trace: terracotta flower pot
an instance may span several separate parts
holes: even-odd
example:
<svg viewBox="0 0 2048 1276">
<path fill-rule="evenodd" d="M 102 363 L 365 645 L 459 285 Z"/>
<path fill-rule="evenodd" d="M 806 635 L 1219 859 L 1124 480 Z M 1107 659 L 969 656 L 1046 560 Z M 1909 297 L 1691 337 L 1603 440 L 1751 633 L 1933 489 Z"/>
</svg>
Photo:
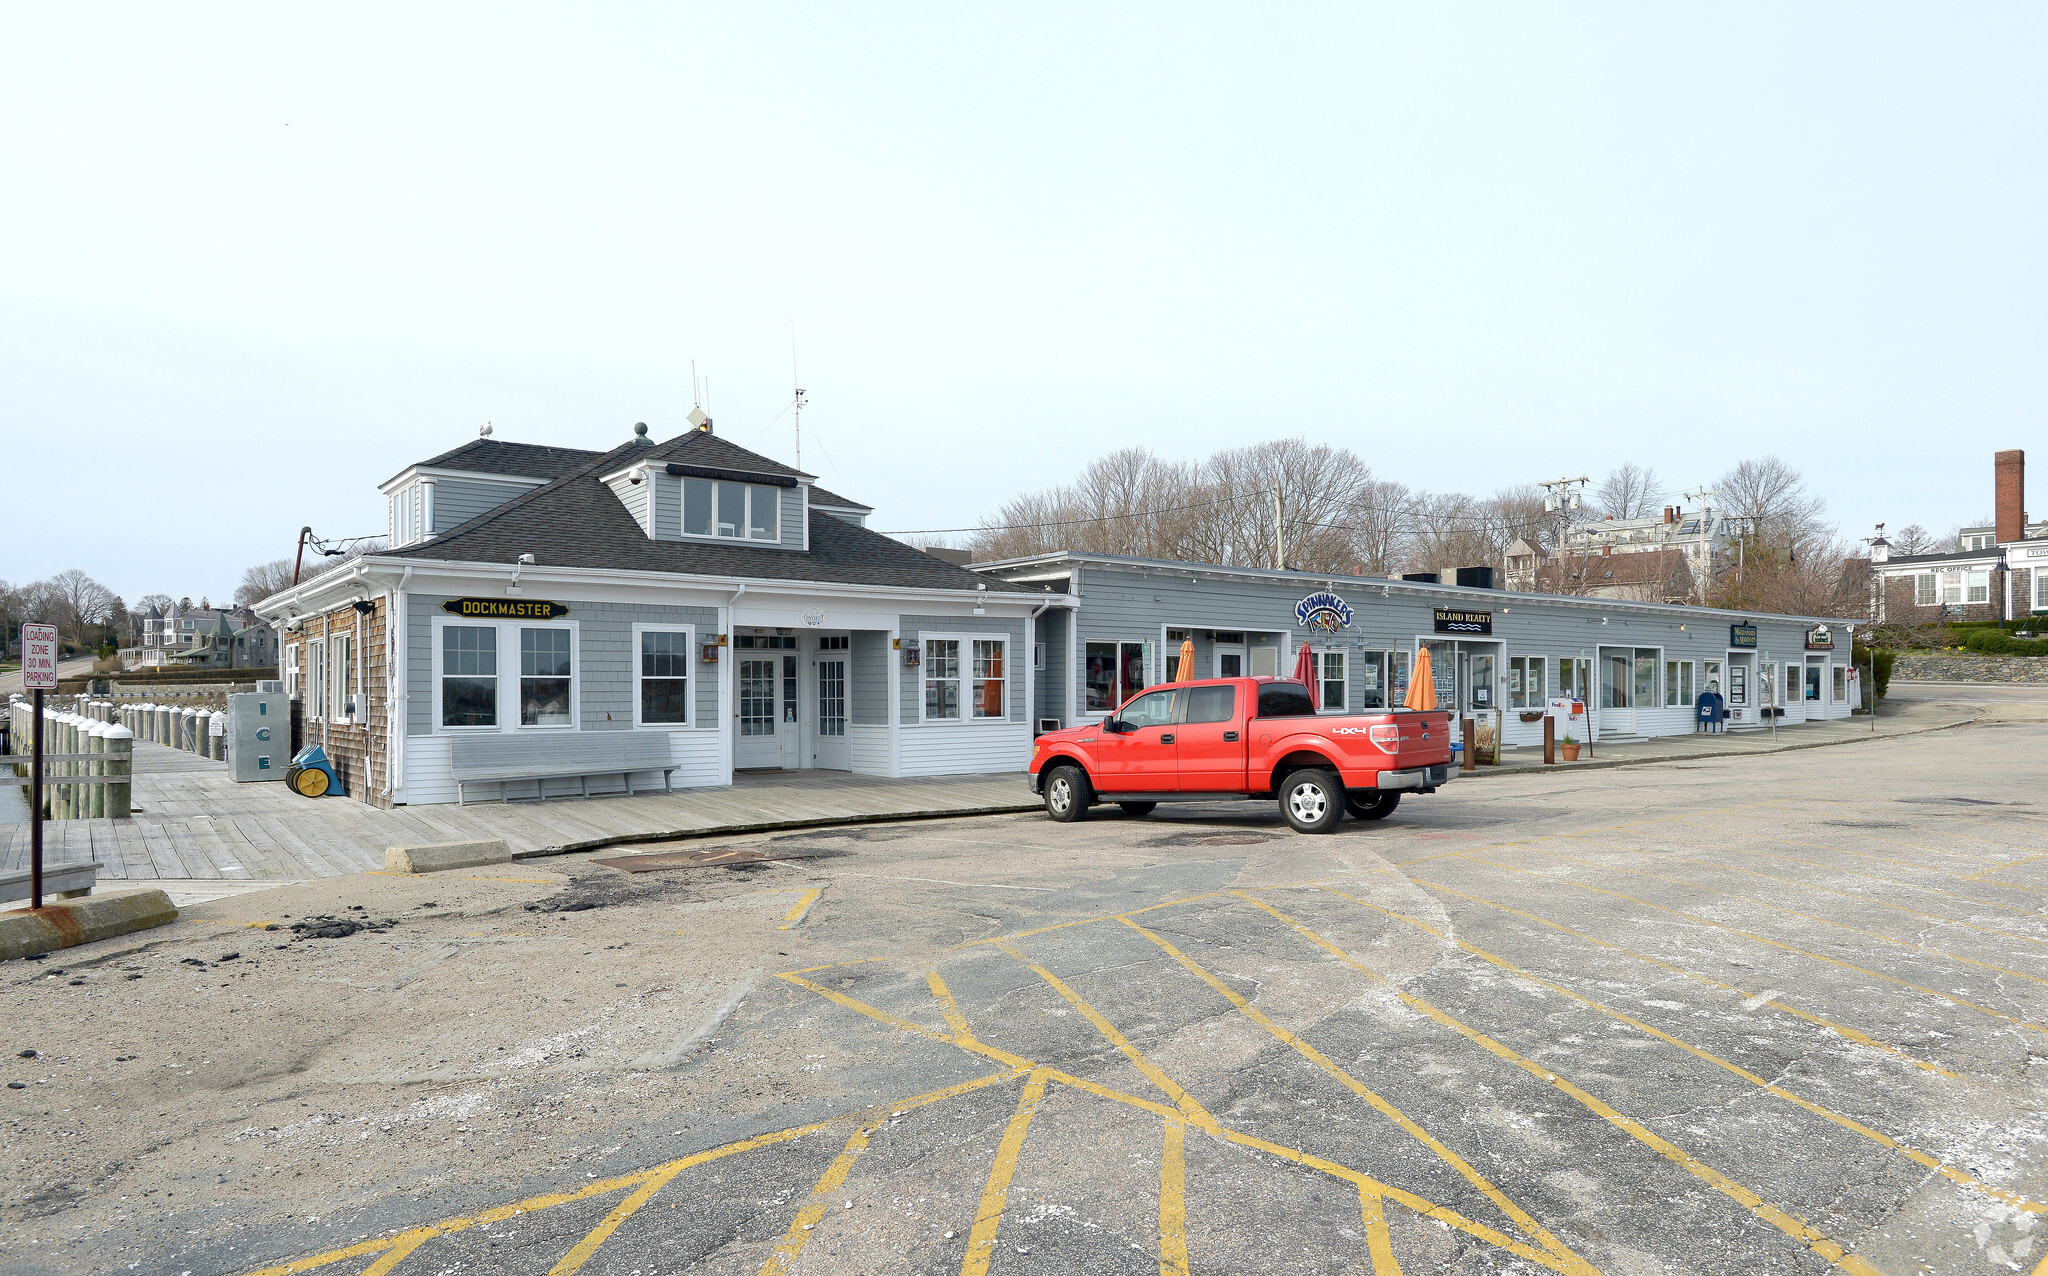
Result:
<svg viewBox="0 0 2048 1276">
<path fill-rule="evenodd" d="M 1558 746 L 1564 760 L 1568 762 L 1577 761 L 1582 746 L 1575 743 L 1570 744 L 1563 744 Z"/>
</svg>

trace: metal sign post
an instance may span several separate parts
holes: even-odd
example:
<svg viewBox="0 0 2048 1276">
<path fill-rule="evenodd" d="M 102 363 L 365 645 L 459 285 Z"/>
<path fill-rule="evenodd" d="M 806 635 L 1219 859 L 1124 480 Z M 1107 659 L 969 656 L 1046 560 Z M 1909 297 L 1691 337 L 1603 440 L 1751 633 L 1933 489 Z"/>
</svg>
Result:
<svg viewBox="0 0 2048 1276">
<path fill-rule="evenodd" d="M 31 858 L 31 909 L 43 907 L 43 842 L 42 783 L 45 747 L 44 698 L 46 690 L 54 690 L 57 684 L 56 671 L 58 648 L 57 629 L 51 625 L 27 624 L 21 627 L 24 685 L 33 692 L 32 750 L 30 788 Z"/>
</svg>

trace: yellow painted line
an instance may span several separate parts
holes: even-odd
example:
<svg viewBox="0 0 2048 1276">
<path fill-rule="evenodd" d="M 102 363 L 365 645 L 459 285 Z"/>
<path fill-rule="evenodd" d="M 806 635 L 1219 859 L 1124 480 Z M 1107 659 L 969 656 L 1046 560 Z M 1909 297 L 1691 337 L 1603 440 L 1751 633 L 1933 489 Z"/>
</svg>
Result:
<svg viewBox="0 0 2048 1276">
<path fill-rule="evenodd" d="M 1380 1096 L 1310 1044 L 1278 1025 L 1218 978 L 1160 936 L 1127 919 L 1122 923 L 1139 932 L 1210 986 L 1254 1022 L 1297 1051 L 1363 1099 L 1448 1164 L 1513 1220 L 1528 1235 L 1566 1264 L 1564 1270 L 1596 1276 L 1595 1270 L 1531 1217 L 1459 1155 L 1432 1136 L 1389 1101 Z"/>
<path fill-rule="evenodd" d="M 1515 915 L 1584 941 L 1745 999 L 1751 999 L 1756 995 L 1749 990 L 1722 983 L 1678 966 L 1599 938 L 1529 912 L 1419 878 L 1411 878 L 1417 885 Z M 1902 1050 L 1872 1038 L 1854 1029 L 1776 1000 L 1770 1000 L 1761 1004 L 1827 1029 L 1861 1045 L 1886 1052 L 1920 1069 L 1951 1079 L 1961 1079 L 1958 1074 L 1938 1064 L 1918 1059 Z"/>
<path fill-rule="evenodd" d="M 927 982 L 940 1006 L 944 1018 L 957 1039 L 971 1039 L 973 1035 L 971 1026 L 958 1008 L 957 1004 L 946 983 L 934 967 L 927 970 Z"/>
<path fill-rule="evenodd" d="M 1034 972 L 1074 1007 L 1150 1081 L 1173 1099 L 1183 1114 L 1205 1128 L 1215 1128 L 1218 1124 L 1202 1105 L 1122 1035 L 1118 1029 L 1066 983 L 1043 966 L 1036 963 L 1006 942 L 998 942 L 995 947 Z"/>
<path fill-rule="evenodd" d="M 801 1253 L 815 1227 L 824 1216 L 831 1203 L 828 1197 L 840 1189 L 869 1142 L 873 1127 L 861 1126 L 849 1139 L 842 1152 L 830 1165 L 814 1187 L 809 1200 L 793 1219 L 781 1241 L 759 1270 L 759 1276 L 782 1276 Z"/>
<path fill-rule="evenodd" d="M 1362 1186 L 1359 1190 L 1362 1219 L 1367 1239 L 1368 1253 L 1371 1260 L 1374 1276 L 1401 1276 L 1401 1270 L 1392 1248 L 1391 1238 L 1385 1215 L 1384 1198 Z"/>
<path fill-rule="evenodd" d="M 1767 1201 L 1588 1092 L 1416 996 L 1394 988 L 1398 1000 L 1573 1099 L 1592 1112 L 1741 1205 L 1755 1215 L 1849 1272 L 1864 1276 L 1881 1276 L 1877 1269 L 1850 1254 L 1848 1250 L 1789 1211 Z M 1260 900 L 1244 897 L 1351 967 L 1384 984 L 1384 978 L 1308 927 Z"/>
<path fill-rule="evenodd" d="M 538 1195 L 462 1217 L 451 1218 L 389 1237 L 379 1238 L 252 1272 L 247 1276 L 292 1276 L 353 1257 L 389 1251 L 404 1244 L 410 1249 L 433 1237 L 496 1223 L 528 1213 L 636 1187 L 658 1177 L 665 1181 L 680 1171 L 727 1156 L 818 1133 L 849 1118 L 866 1118 L 934 1101 L 1014 1078 L 1019 1072 L 1008 1069 L 898 1103 L 875 1105 L 825 1120 L 760 1135 L 687 1156 L 650 1168 L 586 1184 L 572 1191 Z"/>
<path fill-rule="evenodd" d="M 1977 873 L 1967 875 L 1963 880 L 1980 880 L 2019 866 L 2048 858 L 2048 851 L 2038 854 L 2027 856 L 2017 860 L 2004 863 Z"/>
<path fill-rule="evenodd" d="M 1534 974 L 1508 960 L 1441 931 L 1417 919 L 1326 886 L 1322 890 L 1405 923 L 1457 947 L 1525 981 L 1550 990 L 1611 1017 L 1738 1076 L 1770 1094 L 1874 1142 L 1962 1186 L 1986 1193 L 2016 1208 L 2032 1213 L 2048 1213 L 2048 1205 L 1986 1184 L 1924 1152 L 1831 1109 L 1808 1100 L 1728 1060 L 1689 1043 L 1650 1024 Z"/>
<path fill-rule="evenodd" d="M 838 1004 L 893 1027 L 941 1043 L 954 1045 L 1015 1068 L 1030 1068 L 1034 1065 L 1018 1056 L 983 1043 L 970 1036 L 954 1036 L 908 1021 L 816 983 L 792 972 L 777 977 L 804 987 Z"/>
<path fill-rule="evenodd" d="M 409 1235 L 409 1238 L 393 1246 L 361 1273 L 361 1276 L 387 1276 L 397 1265 L 428 1240 L 441 1234 L 430 1228 Z"/>
<path fill-rule="evenodd" d="M 1031 1120 L 1044 1096 L 1047 1079 L 1044 1069 L 1031 1072 L 1016 1111 L 1007 1126 L 998 1147 L 986 1182 L 961 1268 L 961 1276 L 986 1276 L 1002 1216 L 1006 1207 L 1008 1192 Z"/>
<path fill-rule="evenodd" d="M 1674 916 L 1696 924 L 1726 931 L 1772 947 L 1922 993 L 2032 1031 L 2048 1034 L 2048 1028 L 1986 1007 L 1950 993 L 1883 974 L 1855 964 L 1802 949 L 1790 944 L 1676 909 L 1566 878 L 1552 877 L 1498 861 L 1476 859 L 1472 862 L 1526 874 L 1547 881 L 1605 895 Z"/>
<path fill-rule="evenodd" d="M 2038 918 L 2039 914 L 2031 909 L 1999 903 L 1881 875 L 1776 852 L 1761 851 L 1753 847 L 1730 844 L 1726 849 L 1732 852 L 1779 860 L 1818 868 L 1835 873 L 1883 883 L 1904 889 L 1935 894 L 1979 907 L 2018 914 L 2030 918 Z"/>
<path fill-rule="evenodd" d="M 1187 1246 L 1185 1188 L 1185 1121 L 1169 1119 L 1164 1122 L 1159 1213 L 1160 1223 L 1160 1276 L 1189 1276 L 1189 1262 Z"/>
<path fill-rule="evenodd" d="M 1124 917 L 1141 915 L 1148 912 L 1217 897 L 1220 892 L 1210 892 L 1168 901 L 1123 913 L 1092 916 L 1000 936 L 996 936 L 955 945 L 955 950 L 990 944 L 998 944 L 1069 928 L 1120 920 Z"/>
<path fill-rule="evenodd" d="M 1903 940 L 1877 932 L 1869 931 L 1824 917 L 1681 879 L 1581 859 L 1553 851 L 1532 849 L 1532 853 L 1550 856 L 1599 871 L 1616 872 L 1672 884 L 1694 891 L 1723 897 L 1745 904 L 1813 921 L 1882 942 L 2032 982 L 2048 984 L 2048 979 L 1970 958 L 1944 950 Z"/>
<path fill-rule="evenodd" d="M 1598 827 L 1573 833 L 1562 833 L 1434 853 L 1393 862 L 1399 867 L 1443 858 L 1524 845 L 1533 842 L 1589 833 L 1611 832 L 1648 826 L 1661 823 L 1678 821 L 1683 817 L 1667 816 Z M 1691 813 L 1695 815 L 1709 815 L 1752 810 L 1777 805 L 1775 800 L 1770 802 L 1747 804 L 1722 808 L 1714 808 Z"/>
<path fill-rule="evenodd" d="M 798 902 L 788 910 L 779 929 L 786 930 L 791 929 L 802 921 L 809 910 L 823 894 L 823 888 L 811 888 L 806 890 Z"/>
<path fill-rule="evenodd" d="M 221 920 L 198 918 L 180 918 L 184 920 L 204 924 L 233 928 L 244 928 L 260 930 L 280 923 L 268 919 L 245 922 L 225 921 Z"/>
<path fill-rule="evenodd" d="M 1845 899 L 1859 904 L 1872 905 L 1949 925 L 1958 926 L 2001 937 L 2048 947 L 2048 940 L 1984 926 L 1943 915 L 1930 913 L 1867 896 L 1836 890 L 1798 879 L 1785 878 L 1733 865 L 1661 854 L 1634 847 L 1609 847 L 1594 843 L 1599 849 L 1650 856 L 1661 862 L 1681 863 L 1718 869 L 1791 885 Z M 1684 843 L 1679 839 L 1658 838 L 1658 840 Z M 1793 860 L 1798 863 L 1812 863 L 1808 861 Z M 1890 879 L 1872 878 L 1883 882 Z"/>
</svg>

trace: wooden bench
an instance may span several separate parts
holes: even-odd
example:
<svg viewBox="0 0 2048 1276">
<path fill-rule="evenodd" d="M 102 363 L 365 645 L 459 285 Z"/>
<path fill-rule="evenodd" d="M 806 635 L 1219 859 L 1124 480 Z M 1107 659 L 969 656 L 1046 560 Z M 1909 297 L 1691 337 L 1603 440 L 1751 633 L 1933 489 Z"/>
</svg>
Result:
<svg viewBox="0 0 2048 1276">
<path fill-rule="evenodd" d="M 43 874 L 44 898 L 68 898 L 89 895 L 95 884 L 97 873 L 102 866 L 99 862 L 46 864 Z M 31 899 L 31 871 L 25 870 L 0 874 L 0 902 Z"/>
<path fill-rule="evenodd" d="M 676 768 L 667 733 L 621 730 L 548 734 L 510 734 L 456 738 L 452 743 L 453 775 L 458 784 L 458 803 L 466 803 L 466 783 L 493 782 L 500 784 L 499 801 L 509 801 L 511 784 L 534 781 L 537 799 L 546 800 L 545 781 L 552 779 L 580 779 L 582 797 L 590 797 L 589 782 L 592 776 L 622 775 L 627 796 L 633 796 L 633 774 L 641 772 L 661 771 L 665 791 L 672 789 L 671 774 Z"/>
</svg>

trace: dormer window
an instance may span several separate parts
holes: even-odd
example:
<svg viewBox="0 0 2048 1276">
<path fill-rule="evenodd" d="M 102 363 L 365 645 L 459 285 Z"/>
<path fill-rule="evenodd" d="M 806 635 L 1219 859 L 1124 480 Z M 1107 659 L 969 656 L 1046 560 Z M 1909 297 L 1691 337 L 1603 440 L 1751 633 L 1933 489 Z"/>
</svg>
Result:
<svg viewBox="0 0 2048 1276">
<path fill-rule="evenodd" d="M 682 531 L 685 536 L 771 541 L 779 541 L 780 489 L 772 486 L 690 477 L 683 479 L 683 510 Z"/>
</svg>

